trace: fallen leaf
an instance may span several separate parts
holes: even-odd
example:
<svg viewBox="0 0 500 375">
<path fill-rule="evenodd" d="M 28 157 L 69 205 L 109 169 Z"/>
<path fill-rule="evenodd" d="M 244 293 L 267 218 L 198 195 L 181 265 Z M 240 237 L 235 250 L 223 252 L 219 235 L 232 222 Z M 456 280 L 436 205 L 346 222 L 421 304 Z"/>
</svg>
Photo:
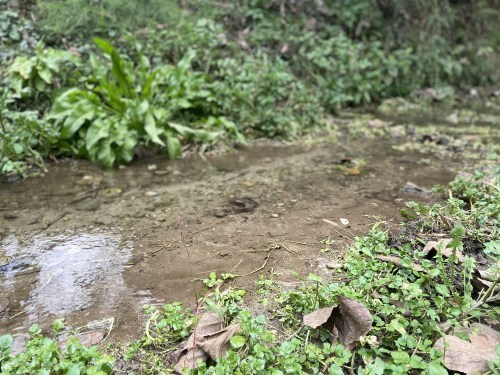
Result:
<svg viewBox="0 0 500 375">
<path fill-rule="evenodd" d="M 239 332 L 240 328 L 240 324 L 234 324 L 225 328 L 219 332 L 210 336 L 206 337 L 201 341 L 199 345 L 202 350 L 209 355 L 211 359 L 215 361 L 219 358 L 225 358 L 230 346 L 230 340 L 235 334 Z"/>
<path fill-rule="evenodd" d="M 443 256 L 448 257 L 452 256 L 453 252 L 453 248 L 447 246 L 453 241 L 449 238 L 444 238 L 436 241 L 428 241 L 424 247 L 423 251 L 426 256 L 433 250 L 440 252 Z M 463 260 L 463 255 L 457 248 L 456 253 L 457 258 L 461 263 Z"/>
<path fill-rule="evenodd" d="M 407 268 L 408 267 L 404 266 L 402 261 L 400 257 L 395 256 L 391 256 L 377 255 L 376 258 L 384 262 L 391 263 L 392 263 L 399 267 L 403 268 Z M 412 262 L 411 264 L 413 269 L 419 272 L 423 272 L 425 271 L 423 267 L 419 264 Z"/>
<path fill-rule="evenodd" d="M 332 314 L 333 309 L 338 306 L 330 306 L 332 307 L 327 307 L 319 309 L 308 314 L 304 315 L 303 320 L 304 325 L 308 326 L 314 329 L 322 325 L 328 321 Z"/>
<path fill-rule="evenodd" d="M 215 313 L 205 313 L 200 318 L 194 331 L 188 339 L 183 348 L 172 353 L 170 358 L 174 363 L 177 362 L 175 366 L 175 371 L 180 373 L 187 368 L 192 369 L 197 368 L 199 360 L 204 362 L 210 358 L 214 360 L 220 357 L 225 357 L 226 353 L 229 348 L 229 341 L 240 329 L 240 325 L 231 325 L 227 327 L 223 327 L 223 322 L 219 315 Z"/>
<path fill-rule="evenodd" d="M 447 335 L 437 340 L 433 347 L 435 349 L 444 351 L 444 364 L 449 370 L 462 372 L 468 375 L 488 372 L 488 367 L 487 362 L 496 358 L 496 346 L 500 344 L 500 333 L 487 326 L 476 323 L 470 328 L 465 328 L 459 329 L 460 333 L 468 333 L 470 341 L 464 340 L 455 336 Z"/>
<path fill-rule="evenodd" d="M 354 299 L 343 297 L 338 297 L 339 305 L 332 312 L 332 319 L 335 327 L 338 332 L 338 338 L 342 345 L 349 350 L 353 349 L 360 338 L 360 337 L 365 335 L 371 330 L 373 319 L 368 309 L 360 302 Z"/>
<path fill-rule="evenodd" d="M 183 353 L 179 356 L 179 360 L 174 369 L 177 373 L 182 374 L 184 369 L 193 369 L 197 368 L 199 361 L 206 362 L 209 357 L 197 344 L 193 347 L 187 348 L 185 347 L 181 352 Z"/>
</svg>

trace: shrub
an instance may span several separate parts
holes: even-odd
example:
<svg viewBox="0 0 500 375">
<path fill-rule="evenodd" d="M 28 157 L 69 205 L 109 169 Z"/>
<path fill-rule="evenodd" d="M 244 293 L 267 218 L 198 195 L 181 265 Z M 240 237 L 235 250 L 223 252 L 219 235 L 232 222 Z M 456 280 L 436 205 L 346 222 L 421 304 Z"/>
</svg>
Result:
<svg viewBox="0 0 500 375">
<path fill-rule="evenodd" d="M 181 155 L 181 139 L 210 143 L 225 133 L 241 139 L 235 125 L 228 120 L 213 118 L 213 99 L 206 75 L 194 72 L 190 68 L 194 54 L 188 54 L 176 65 L 162 65 L 152 69 L 148 59 L 138 51 L 137 65 L 121 57 L 117 50 L 108 42 L 96 38 L 95 42 L 103 53 L 102 57 L 92 55 L 89 60 L 92 71 L 90 76 L 84 79 L 84 88 L 71 88 L 57 98 L 49 118 L 62 129 L 60 147 L 81 157 L 87 157 L 109 168 L 118 163 L 128 163 L 133 159 L 135 146 L 140 142 L 166 147 L 171 159 Z"/>
<path fill-rule="evenodd" d="M 0 95 L 0 173 L 7 173 L 14 172 L 23 175 L 29 167 L 35 165 L 44 169 L 44 159 L 48 156 L 51 149 L 56 142 L 59 136 L 59 132 L 49 123 L 41 119 L 37 111 L 27 111 L 19 112 L 13 111 L 8 107 L 12 102 L 9 91 L 5 90 Z"/>
</svg>

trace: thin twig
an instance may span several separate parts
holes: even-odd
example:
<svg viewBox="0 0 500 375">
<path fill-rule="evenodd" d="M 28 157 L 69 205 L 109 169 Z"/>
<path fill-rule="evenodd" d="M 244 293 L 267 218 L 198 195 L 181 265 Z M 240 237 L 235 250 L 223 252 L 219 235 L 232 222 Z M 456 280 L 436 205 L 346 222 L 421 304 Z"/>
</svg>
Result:
<svg viewBox="0 0 500 375">
<path fill-rule="evenodd" d="M 280 247 L 273 246 L 269 248 L 269 251 L 267 256 L 263 264 L 258 268 L 246 274 L 240 275 L 234 275 L 235 279 L 237 277 L 245 277 L 253 274 L 260 271 L 260 270 L 264 269 L 273 251 Z"/>
</svg>

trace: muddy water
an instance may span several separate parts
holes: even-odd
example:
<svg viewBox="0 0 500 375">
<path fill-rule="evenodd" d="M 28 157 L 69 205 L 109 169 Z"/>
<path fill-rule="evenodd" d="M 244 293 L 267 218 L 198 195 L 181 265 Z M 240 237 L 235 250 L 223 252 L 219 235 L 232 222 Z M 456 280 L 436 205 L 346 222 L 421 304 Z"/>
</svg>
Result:
<svg viewBox="0 0 500 375">
<path fill-rule="evenodd" d="M 257 275 L 273 272 L 276 282 L 285 286 L 296 281 L 290 271 L 328 275 L 341 259 L 346 246 L 356 234 L 364 233 L 379 219 L 390 225 L 401 220 L 398 213 L 405 200 L 434 200 L 435 196 L 403 192 L 401 188 L 409 181 L 426 188 L 448 182 L 454 175 L 452 169 L 457 163 L 427 154 L 395 151 L 391 144 L 381 140 L 324 143 L 308 147 L 258 145 L 223 156 L 202 157 L 194 156 L 173 163 L 160 158 L 149 159 L 110 173 L 84 162 L 68 161 L 51 167 L 46 175 L 0 186 L 0 334 L 13 333 L 21 342 L 32 322 L 48 328 L 54 318 L 64 317 L 69 326 L 78 327 L 94 320 L 116 318 L 112 339 L 121 340 L 136 338 L 143 324 L 142 305 L 180 300 L 192 306 L 202 290 L 201 280 L 211 272 L 231 272 L 240 276 L 233 283 L 249 290 L 250 299 Z M 234 198 L 247 197 L 259 204 L 252 212 L 244 212 L 229 202 Z M 321 253 L 321 241 L 329 237 L 333 243 L 329 252 Z M 265 260 L 270 248 L 275 248 L 266 264 Z M 340 223 L 341 218 L 350 220 L 347 227 Z M 262 271 L 253 272 L 264 264 Z"/>
</svg>

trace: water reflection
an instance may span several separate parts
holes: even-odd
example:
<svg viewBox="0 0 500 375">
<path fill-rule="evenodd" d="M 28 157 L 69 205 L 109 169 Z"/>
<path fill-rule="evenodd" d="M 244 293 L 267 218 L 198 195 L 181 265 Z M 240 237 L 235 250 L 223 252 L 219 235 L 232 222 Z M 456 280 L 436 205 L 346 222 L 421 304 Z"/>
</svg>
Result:
<svg viewBox="0 0 500 375">
<path fill-rule="evenodd" d="M 2 295 L 13 297 L 21 290 L 27 290 L 24 300 L 19 300 L 19 306 L 9 306 L 11 316 L 19 309 L 28 317 L 28 324 L 43 321 L 47 316 L 62 317 L 72 312 L 83 310 L 94 305 L 104 313 L 113 306 L 119 297 L 119 293 L 126 289 L 122 276 L 123 265 L 131 256 L 131 247 L 122 245 L 120 236 L 111 234 L 82 234 L 68 236 L 62 235 L 50 237 L 37 237 L 31 240 L 29 244 L 20 244 L 15 236 L 8 236 L 1 245 L 0 252 L 13 258 L 12 262 L 0 269 L 0 275 L 2 279 Z"/>
</svg>

